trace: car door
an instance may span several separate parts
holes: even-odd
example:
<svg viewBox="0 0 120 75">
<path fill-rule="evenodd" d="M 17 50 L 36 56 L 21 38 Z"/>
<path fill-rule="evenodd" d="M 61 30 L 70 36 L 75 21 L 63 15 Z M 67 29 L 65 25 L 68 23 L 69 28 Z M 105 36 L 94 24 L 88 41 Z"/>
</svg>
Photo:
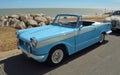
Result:
<svg viewBox="0 0 120 75">
<path fill-rule="evenodd" d="M 97 36 L 96 27 L 91 25 L 92 26 L 84 26 L 78 29 L 76 34 L 77 34 L 75 38 L 76 42 L 76 51 L 80 50 L 89 46 L 93 44 L 97 41 L 97 37 L 96 39 Z"/>
</svg>

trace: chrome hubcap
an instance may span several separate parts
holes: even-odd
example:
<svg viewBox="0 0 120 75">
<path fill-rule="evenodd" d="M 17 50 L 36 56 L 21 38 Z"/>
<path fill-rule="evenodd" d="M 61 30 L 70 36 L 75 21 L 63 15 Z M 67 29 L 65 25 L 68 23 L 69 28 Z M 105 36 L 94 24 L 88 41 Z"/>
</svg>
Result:
<svg viewBox="0 0 120 75">
<path fill-rule="evenodd" d="M 62 50 L 60 49 L 58 49 L 54 51 L 52 55 L 52 62 L 56 64 L 61 62 L 63 58 L 64 54 Z"/>
<path fill-rule="evenodd" d="M 104 39 L 104 34 L 101 34 L 100 39 L 100 43 L 102 43 Z"/>
</svg>

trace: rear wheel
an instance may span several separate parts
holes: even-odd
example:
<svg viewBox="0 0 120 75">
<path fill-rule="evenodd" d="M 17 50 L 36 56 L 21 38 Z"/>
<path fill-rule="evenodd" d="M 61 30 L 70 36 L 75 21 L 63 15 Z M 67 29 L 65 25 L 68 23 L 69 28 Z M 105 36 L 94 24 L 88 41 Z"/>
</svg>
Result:
<svg viewBox="0 0 120 75">
<path fill-rule="evenodd" d="M 105 34 L 103 32 L 100 36 L 99 41 L 100 44 L 104 42 L 105 38 Z"/>
<path fill-rule="evenodd" d="M 47 63 L 53 66 L 53 65 L 57 65 L 57 64 L 61 63 L 64 58 L 65 54 L 64 49 L 63 49 L 59 47 L 56 47 L 52 49 L 49 54 L 47 61 Z"/>
</svg>

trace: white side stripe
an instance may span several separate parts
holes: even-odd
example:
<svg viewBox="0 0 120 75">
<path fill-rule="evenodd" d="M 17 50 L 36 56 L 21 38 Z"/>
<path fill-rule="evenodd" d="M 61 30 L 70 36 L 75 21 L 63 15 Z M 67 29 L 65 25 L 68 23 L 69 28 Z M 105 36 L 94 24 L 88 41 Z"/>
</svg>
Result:
<svg viewBox="0 0 120 75">
<path fill-rule="evenodd" d="M 47 39 L 47 40 L 40 42 L 37 44 L 36 48 L 38 48 L 38 47 L 42 47 L 42 46 L 48 45 L 48 44 L 54 43 L 54 42 L 61 41 L 61 40 L 67 39 L 67 38 L 70 38 L 76 35 L 79 35 L 84 33 L 89 32 L 96 29 L 95 28 L 90 28 L 91 29 L 83 30 L 81 31 L 81 30 L 80 31 L 72 32 L 72 33 L 66 34 L 65 35 L 63 34 L 62 36 L 61 35 L 50 39 Z M 98 26 L 97 28 L 101 27 L 101 26 Z M 77 33 L 78 32 L 78 33 Z M 77 33 L 77 34 L 76 33 Z"/>
<path fill-rule="evenodd" d="M 37 46 L 38 47 L 36 48 L 41 47 L 45 45 L 49 44 L 62 40 L 75 36 L 75 32 L 71 32 L 73 33 L 65 34 L 67 35 L 58 36 L 54 38 L 49 39 L 42 42 L 39 42 Z"/>
</svg>

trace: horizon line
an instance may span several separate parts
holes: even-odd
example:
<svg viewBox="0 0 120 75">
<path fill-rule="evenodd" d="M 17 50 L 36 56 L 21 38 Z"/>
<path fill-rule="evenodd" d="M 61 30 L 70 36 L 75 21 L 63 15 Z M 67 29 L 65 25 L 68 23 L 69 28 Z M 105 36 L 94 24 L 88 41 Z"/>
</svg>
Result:
<svg viewBox="0 0 120 75">
<path fill-rule="evenodd" d="M 11 8 L 13 7 L 10 7 L 6 8 L 0 8 L 1 9 L 25 9 L 38 8 L 64 8 L 62 7 L 17 7 Z M 83 8 L 94 9 L 120 9 L 119 7 L 107 8 L 109 7 L 104 8 L 106 7 L 65 7 L 68 8 L 73 8 L 77 9 L 81 8 L 85 9 Z"/>
</svg>

